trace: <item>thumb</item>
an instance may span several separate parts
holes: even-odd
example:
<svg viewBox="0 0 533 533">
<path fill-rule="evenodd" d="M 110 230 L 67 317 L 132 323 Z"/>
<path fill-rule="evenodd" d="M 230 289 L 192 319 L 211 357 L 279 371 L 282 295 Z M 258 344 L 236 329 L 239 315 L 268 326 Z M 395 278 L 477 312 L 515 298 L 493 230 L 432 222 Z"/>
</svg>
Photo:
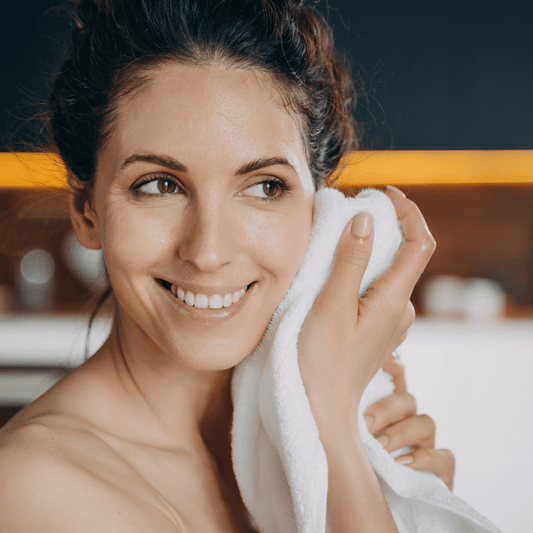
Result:
<svg viewBox="0 0 533 533">
<path fill-rule="evenodd" d="M 347 225 L 340 239 L 336 252 L 332 271 L 326 284 L 328 297 L 337 306 L 349 305 L 353 310 L 353 304 L 358 298 L 361 282 L 371 256 L 374 234 L 373 219 L 371 215 L 363 212 L 355 216 Z"/>
</svg>

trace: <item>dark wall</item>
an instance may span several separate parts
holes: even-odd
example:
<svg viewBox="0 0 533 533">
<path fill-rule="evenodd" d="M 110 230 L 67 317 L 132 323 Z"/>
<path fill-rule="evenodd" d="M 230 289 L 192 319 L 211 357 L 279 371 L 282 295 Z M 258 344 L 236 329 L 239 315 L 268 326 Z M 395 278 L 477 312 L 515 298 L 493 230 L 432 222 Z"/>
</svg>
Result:
<svg viewBox="0 0 533 533">
<path fill-rule="evenodd" d="M 0 149 L 13 145 L 18 149 L 25 148 L 20 141 L 31 141 L 39 128 L 40 122 L 36 116 L 46 98 L 52 75 L 59 66 L 60 58 L 65 52 L 69 25 L 65 9 L 62 5 L 68 6 L 71 2 L 58 0 L 29 0 L 24 2 L 9 2 L 9 7 L 3 7 L 0 19 Z"/>
<path fill-rule="evenodd" d="M 329 4 L 329 19 L 334 27 L 338 43 L 347 51 L 355 70 L 366 80 L 367 103 L 362 98 L 359 117 L 367 123 L 368 144 L 378 148 L 417 149 L 533 149 L 533 17 L 517 1 L 491 5 L 485 2 L 453 8 L 437 2 L 415 9 L 400 2 L 385 4 L 347 0 L 321 1 L 322 11 Z M 64 49 L 69 30 L 65 9 L 70 3 L 56 0 L 30 0 L 9 3 L 9 16 L 0 16 L 0 137 L 12 140 L 29 135 L 35 122 L 30 119 L 46 96 L 46 87 Z"/>
<path fill-rule="evenodd" d="M 393 133 L 394 149 L 504 149 L 533 148 L 533 38 L 531 9 L 527 11 L 517 2 L 496 3 L 484 2 L 453 4 L 438 2 L 426 2 L 424 7 L 415 9 L 404 2 L 391 2 L 385 7 L 378 2 L 357 2 L 345 0 L 331 0 L 330 4 L 338 9 L 348 29 L 342 28 L 338 16 L 330 16 L 337 30 L 338 40 L 350 53 L 354 66 L 366 71 L 369 79 L 374 80 L 375 96 L 384 109 L 384 115 Z M 378 106 L 374 102 L 373 113 L 383 119 Z M 385 140 L 383 132 L 379 140 Z"/>
</svg>

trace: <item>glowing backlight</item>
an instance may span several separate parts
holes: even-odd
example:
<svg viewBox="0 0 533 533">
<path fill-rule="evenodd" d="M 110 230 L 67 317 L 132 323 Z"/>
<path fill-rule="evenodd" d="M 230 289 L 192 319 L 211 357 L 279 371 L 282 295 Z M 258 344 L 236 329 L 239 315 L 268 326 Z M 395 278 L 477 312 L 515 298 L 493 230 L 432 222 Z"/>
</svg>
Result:
<svg viewBox="0 0 533 533">
<path fill-rule="evenodd" d="M 533 183 L 533 150 L 507 150 L 503 151 L 364 151 L 352 154 L 347 157 L 344 167 L 336 182 L 337 186 L 341 188 L 361 186 L 404 185 L 465 184 L 506 184 Z M 35 189 L 66 188 L 67 184 L 66 170 L 60 158 L 56 154 L 36 153 L 0 153 L 0 188 L 21 189 L 31 188 Z"/>
</svg>

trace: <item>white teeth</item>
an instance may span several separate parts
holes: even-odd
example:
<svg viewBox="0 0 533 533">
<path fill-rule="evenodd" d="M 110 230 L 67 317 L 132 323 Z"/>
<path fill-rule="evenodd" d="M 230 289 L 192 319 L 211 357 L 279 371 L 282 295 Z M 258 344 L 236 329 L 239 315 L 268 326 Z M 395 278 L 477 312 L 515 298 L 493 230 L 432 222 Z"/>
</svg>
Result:
<svg viewBox="0 0 533 533">
<path fill-rule="evenodd" d="M 246 293 L 246 288 L 240 290 L 235 292 L 222 295 L 216 295 L 208 296 L 200 294 L 195 294 L 189 290 L 185 291 L 175 285 L 171 285 L 171 289 L 172 294 L 188 305 L 203 309 L 204 308 L 217 309 L 226 308 L 239 301 L 242 296 Z"/>
<path fill-rule="evenodd" d="M 198 308 L 207 308 L 209 304 L 209 300 L 207 296 L 201 294 L 197 294 L 195 300 L 194 306 Z"/>
<path fill-rule="evenodd" d="M 225 294 L 222 300 L 222 303 L 223 307 L 227 307 L 231 306 L 233 302 L 232 297 L 232 295 L 228 293 L 229 294 Z"/>
<path fill-rule="evenodd" d="M 195 302 L 195 298 L 193 293 L 191 291 L 187 291 L 186 295 L 185 296 L 185 303 L 187 303 L 189 305 L 194 306 Z"/>
<path fill-rule="evenodd" d="M 209 297 L 209 308 L 214 309 L 219 309 L 223 307 L 222 302 L 222 296 L 220 295 L 213 295 Z"/>
</svg>

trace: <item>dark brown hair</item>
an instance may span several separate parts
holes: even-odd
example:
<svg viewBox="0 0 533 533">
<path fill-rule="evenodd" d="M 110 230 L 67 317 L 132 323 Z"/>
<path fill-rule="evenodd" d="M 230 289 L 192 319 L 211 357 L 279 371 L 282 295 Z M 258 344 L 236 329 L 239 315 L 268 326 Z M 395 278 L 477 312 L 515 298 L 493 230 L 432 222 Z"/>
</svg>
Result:
<svg viewBox="0 0 533 533">
<path fill-rule="evenodd" d="M 98 154 L 113 128 L 114 111 L 120 98 L 143 84 L 143 76 L 150 69 L 172 61 L 197 64 L 213 61 L 227 63 L 243 68 L 258 69 L 272 76 L 289 106 L 301 118 L 309 165 L 316 185 L 324 184 L 332 175 L 346 152 L 359 148 L 357 125 L 353 117 L 355 93 L 350 71 L 334 46 L 331 29 L 315 8 L 304 5 L 302 0 L 81 0 L 78 7 L 70 55 L 57 76 L 49 98 L 48 128 L 53 144 L 65 162 L 71 176 L 71 186 L 88 194 L 92 190 Z"/>
<path fill-rule="evenodd" d="M 257 69 L 271 76 L 288 106 L 300 119 L 309 165 L 316 187 L 325 184 L 333 175 L 345 153 L 359 148 L 359 134 L 354 115 L 356 95 L 350 70 L 334 45 L 331 28 L 314 7 L 306 6 L 302 0 L 80 0 L 77 10 L 70 54 L 56 77 L 48 102 L 47 126 L 52 144 L 67 166 L 70 183 L 80 207 L 92 195 L 98 154 L 112 131 L 117 104 L 127 93 L 142 87 L 150 70 L 171 62 L 198 64 L 220 62 L 241 68 Z M 90 317 L 90 324 L 112 291 L 111 286 L 104 291 Z"/>
</svg>

